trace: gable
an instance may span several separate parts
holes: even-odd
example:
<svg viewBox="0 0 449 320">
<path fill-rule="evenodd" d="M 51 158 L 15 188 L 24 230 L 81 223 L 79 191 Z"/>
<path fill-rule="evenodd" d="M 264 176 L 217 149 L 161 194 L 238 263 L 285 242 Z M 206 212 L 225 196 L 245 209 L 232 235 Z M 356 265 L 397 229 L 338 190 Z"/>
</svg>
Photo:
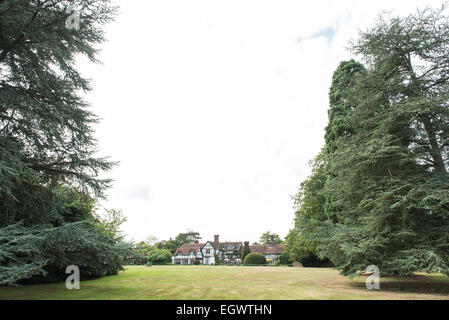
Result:
<svg viewBox="0 0 449 320">
<path fill-rule="evenodd" d="M 194 254 L 197 254 L 205 244 L 195 243 L 193 244 L 185 244 L 180 247 L 175 251 L 174 255 L 180 255 L 178 254 L 185 255 L 190 255 L 191 253 L 190 254 L 191 250 Z"/>
</svg>

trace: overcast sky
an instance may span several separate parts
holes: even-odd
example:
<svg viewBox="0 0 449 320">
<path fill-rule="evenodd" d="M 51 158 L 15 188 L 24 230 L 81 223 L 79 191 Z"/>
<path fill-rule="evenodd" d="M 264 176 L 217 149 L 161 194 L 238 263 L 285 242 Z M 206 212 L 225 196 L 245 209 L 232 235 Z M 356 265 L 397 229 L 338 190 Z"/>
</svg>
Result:
<svg viewBox="0 0 449 320">
<path fill-rule="evenodd" d="M 427 5 L 440 6 L 444 1 L 390 0 L 289 1 L 237 0 L 218 1 L 166 0 L 125 0 L 115 2 L 121 7 L 118 20 L 106 27 L 107 43 L 103 44 L 100 56 L 103 65 L 93 65 L 82 61 L 79 66 L 84 75 L 92 79 L 93 91 L 86 96 L 94 111 L 103 120 L 95 127 L 101 155 L 107 155 L 121 164 L 106 175 L 116 180 L 103 206 L 122 210 L 128 220 L 122 227 L 128 239 L 141 240 L 152 234 L 160 239 L 167 239 L 190 229 L 200 232 L 204 240 L 213 240 L 213 234 L 220 234 L 222 241 L 255 241 L 268 229 L 284 238 L 293 224 L 294 213 L 292 196 L 297 193 L 300 184 L 310 173 L 309 161 L 319 152 L 324 143 L 324 129 L 327 123 L 328 92 L 333 72 L 341 61 L 352 57 L 345 49 L 349 40 L 357 37 L 357 29 L 365 29 L 373 24 L 378 13 L 384 9 L 403 15 Z"/>
</svg>

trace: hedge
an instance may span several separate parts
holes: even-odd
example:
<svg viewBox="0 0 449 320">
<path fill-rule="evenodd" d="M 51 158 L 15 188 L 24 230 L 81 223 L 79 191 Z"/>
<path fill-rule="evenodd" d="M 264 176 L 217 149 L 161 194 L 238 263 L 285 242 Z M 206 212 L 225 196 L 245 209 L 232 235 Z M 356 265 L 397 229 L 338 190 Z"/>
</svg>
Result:
<svg viewBox="0 0 449 320">
<path fill-rule="evenodd" d="M 244 265 L 263 265 L 267 263 L 265 256 L 259 253 L 251 253 L 246 256 L 244 261 Z"/>
</svg>

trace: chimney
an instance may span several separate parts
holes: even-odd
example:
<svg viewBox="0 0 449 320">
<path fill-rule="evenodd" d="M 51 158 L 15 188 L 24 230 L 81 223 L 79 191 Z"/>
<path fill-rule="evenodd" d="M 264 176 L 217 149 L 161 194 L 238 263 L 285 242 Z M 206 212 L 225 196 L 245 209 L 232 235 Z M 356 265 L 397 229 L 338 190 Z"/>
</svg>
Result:
<svg viewBox="0 0 449 320">
<path fill-rule="evenodd" d="M 214 235 L 214 243 L 218 244 L 219 242 L 219 235 Z"/>
<path fill-rule="evenodd" d="M 270 244 L 274 244 L 274 236 L 272 235 L 270 235 Z"/>
</svg>

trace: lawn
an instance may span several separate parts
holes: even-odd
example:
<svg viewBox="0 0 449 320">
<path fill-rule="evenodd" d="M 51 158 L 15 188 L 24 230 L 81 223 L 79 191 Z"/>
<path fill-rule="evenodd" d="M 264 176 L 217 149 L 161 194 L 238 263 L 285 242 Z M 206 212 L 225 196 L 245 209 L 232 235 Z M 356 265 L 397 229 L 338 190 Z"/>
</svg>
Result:
<svg viewBox="0 0 449 320">
<path fill-rule="evenodd" d="M 3 288 L 0 289 L 0 299 L 102 299 L 167 299 L 172 300 L 181 299 L 198 300 L 196 299 L 225 300 L 234 299 L 239 300 L 250 299 L 263 300 L 338 299 L 449 299 L 449 278 L 441 275 L 424 275 L 420 274 L 406 278 L 381 278 L 381 290 L 375 291 L 368 291 L 365 286 L 365 278 L 351 280 L 341 276 L 334 269 L 294 268 L 243 267 L 175 266 L 160 266 L 146 267 L 130 266 L 118 275 L 81 282 L 81 290 L 67 290 L 64 283 Z"/>
</svg>

